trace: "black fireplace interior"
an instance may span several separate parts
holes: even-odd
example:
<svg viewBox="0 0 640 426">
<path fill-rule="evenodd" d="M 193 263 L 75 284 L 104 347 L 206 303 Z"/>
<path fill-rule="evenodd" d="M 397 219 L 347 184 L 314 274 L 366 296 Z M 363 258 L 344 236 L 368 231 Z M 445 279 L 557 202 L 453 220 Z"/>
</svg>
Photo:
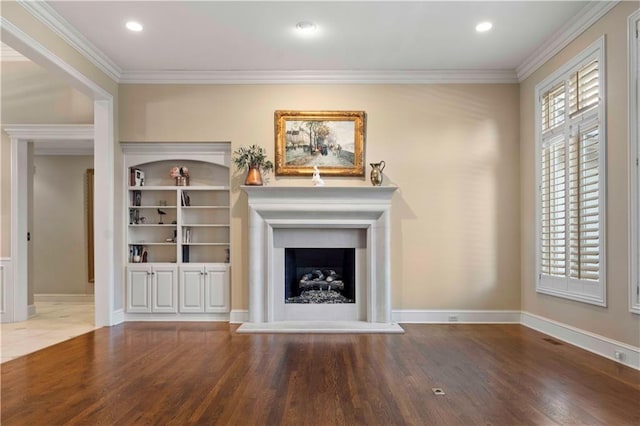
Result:
<svg viewBox="0 0 640 426">
<path fill-rule="evenodd" d="M 355 248 L 285 248 L 285 303 L 355 303 Z"/>
</svg>

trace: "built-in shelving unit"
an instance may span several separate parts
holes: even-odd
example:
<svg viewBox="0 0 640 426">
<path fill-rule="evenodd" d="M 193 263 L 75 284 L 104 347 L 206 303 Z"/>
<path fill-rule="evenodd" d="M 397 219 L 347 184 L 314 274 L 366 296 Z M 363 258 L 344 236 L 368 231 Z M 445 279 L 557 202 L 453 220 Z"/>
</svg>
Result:
<svg viewBox="0 0 640 426">
<path fill-rule="evenodd" d="M 122 143 L 125 156 L 124 180 L 126 185 L 127 224 L 126 228 L 127 260 L 127 313 L 139 313 L 221 313 L 229 311 L 230 228 L 230 188 L 229 183 L 230 143 L 126 143 Z M 174 167 L 179 167 L 188 178 L 177 179 L 169 174 Z"/>
</svg>

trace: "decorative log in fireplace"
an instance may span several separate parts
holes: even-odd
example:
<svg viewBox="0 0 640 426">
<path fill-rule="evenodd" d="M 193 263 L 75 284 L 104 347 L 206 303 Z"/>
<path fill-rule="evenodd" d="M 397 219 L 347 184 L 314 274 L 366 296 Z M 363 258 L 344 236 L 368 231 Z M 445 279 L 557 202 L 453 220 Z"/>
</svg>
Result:
<svg viewBox="0 0 640 426">
<path fill-rule="evenodd" d="M 342 276 L 338 274 L 333 270 L 315 270 L 310 273 L 307 273 L 302 276 L 299 282 L 299 289 L 304 290 L 310 289 L 329 290 L 331 289 L 344 290 L 344 283 L 342 280 Z"/>
</svg>

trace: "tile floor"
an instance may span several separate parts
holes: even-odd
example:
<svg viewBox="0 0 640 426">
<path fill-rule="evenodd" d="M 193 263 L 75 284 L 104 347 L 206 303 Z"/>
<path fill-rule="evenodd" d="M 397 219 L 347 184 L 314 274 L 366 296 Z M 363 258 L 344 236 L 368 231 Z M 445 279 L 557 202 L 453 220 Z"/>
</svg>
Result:
<svg viewBox="0 0 640 426">
<path fill-rule="evenodd" d="M 94 322 L 94 303 L 72 303 L 50 302 L 37 302 L 36 307 L 36 315 L 23 322 L 1 324 L 0 347 L 1 362 L 5 362 L 88 332 L 95 329 Z"/>
</svg>

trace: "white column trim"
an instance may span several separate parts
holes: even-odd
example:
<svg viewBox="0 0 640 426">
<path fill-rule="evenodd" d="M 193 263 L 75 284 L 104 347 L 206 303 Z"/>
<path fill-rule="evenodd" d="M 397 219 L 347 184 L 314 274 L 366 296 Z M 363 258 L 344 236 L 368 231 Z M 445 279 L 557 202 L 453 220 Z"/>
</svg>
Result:
<svg viewBox="0 0 640 426">
<path fill-rule="evenodd" d="M 631 313 L 640 314 L 640 271 L 639 267 L 640 251 L 640 168 L 639 164 L 640 152 L 640 121 L 638 117 L 640 113 L 639 83 L 640 71 L 638 67 L 638 46 L 640 42 L 638 35 L 638 29 L 640 25 L 640 9 L 629 16 L 628 21 L 628 108 L 629 114 L 628 118 L 629 132 L 629 204 L 630 208 L 629 223 L 629 308 Z"/>
<path fill-rule="evenodd" d="M 27 210 L 27 145 L 19 142 L 23 140 L 9 134 L 11 142 L 11 174 L 12 178 L 11 185 L 11 254 L 13 261 L 13 278 L 9 285 L 12 290 L 7 292 L 13 295 L 12 299 L 6 302 L 11 305 L 12 317 L 11 321 L 24 321 L 28 319 L 28 288 L 27 237 L 28 227 L 26 214 Z"/>
</svg>

